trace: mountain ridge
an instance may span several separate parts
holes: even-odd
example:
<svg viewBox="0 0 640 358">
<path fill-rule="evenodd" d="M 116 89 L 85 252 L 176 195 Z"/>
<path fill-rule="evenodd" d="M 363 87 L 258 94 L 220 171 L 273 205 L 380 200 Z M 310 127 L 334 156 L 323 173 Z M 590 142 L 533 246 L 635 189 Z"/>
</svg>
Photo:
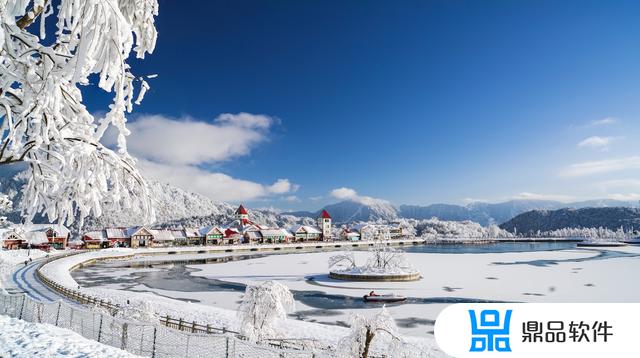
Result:
<svg viewBox="0 0 640 358">
<path fill-rule="evenodd" d="M 368 206 L 364 203 L 353 200 L 347 200 L 325 206 L 316 212 L 306 211 L 286 212 L 282 214 L 300 217 L 308 216 L 315 217 L 323 210 L 327 210 L 332 216 L 336 223 L 346 223 L 352 221 L 368 221 L 385 220 L 392 221 L 401 218 L 422 220 L 434 217 L 448 221 L 463 221 L 468 220 L 477 222 L 484 226 L 504 223 L 518 215 L 529 211 L 542 209 L 553 210 L 564 208 L 605 207 L 638 207 L 638 202 L 620 201 L 609 199 L 600 199 L 567 203 L 545 200 L 511 200 L 499 203 L 476 202 L 464 205 L 437 203 L 424 206 L 418 205 L 401 205 L 397 207 L 387 203 L 383 211 L 378 207 Z"/>
<path fill-rule="evenodd" d="M 597 228 L 601 227 L 611 230 L 615 230 L 622 228 L 626 231 L 630 231 L 640 229 L 640 209 L 636 208 L 616 207 L 610 207 L 598 208 L 589 207 L 580 209 L 570 208 L 566 208 L 555 210 L 534 210 L 523 213 L 500 225 L 501 229 L 511 232 L 517 231 L 519 233 L 532 235 L 539 231 L 550 231 L 568 228 Z"/>
</svg>

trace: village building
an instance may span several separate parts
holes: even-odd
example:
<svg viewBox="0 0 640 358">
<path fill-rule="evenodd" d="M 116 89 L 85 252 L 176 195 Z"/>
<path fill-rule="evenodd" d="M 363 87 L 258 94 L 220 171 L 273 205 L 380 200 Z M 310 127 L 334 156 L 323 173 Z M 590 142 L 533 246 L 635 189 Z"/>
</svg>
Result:
<svg viewBox="0 0 640 358">
<path fill-rule="evenodd" d="M 127 230 L 127 235 L 129 238 L 131 248 L 145 247 L 149 246 L 150 248 L 154 236 L 152 232 L 148 229 L 144 227 L 134 227 Z"/>
<path fill-rule="evenodd" d="M 106 239 L 109 241 L 110 247 L 126 247 L 130 246 L 130 237 L 127 236 L 127 230 L 124 228 L 108 228 L 104 230 L 105 232 Z"/>
<path fill-rule="evenodd" d="M 31 245 L 37 245 L 41 248 L 47 248 L 62 249 L 66 248 L 70 235 L 70 230 L 63 225 L 53 224 L 32 224 L 25 227 L 25 232 L 27 236 L 27 240 Z M 46 238 L 46 242 L 41 242 L 43 238 L 42 234 L 29 234 L 37 232 L 43 233 Z M 32 237 L 35 241 L 30 241 L 28 237 Z M 36 244 L 36 239 L 38 243 Z"/>
<path fill-rule="evenodd" d="M 316 227 L 303 225 L 299 225 L 294 227 L 290 229 L 291 233 L 294 235 L 295 241 L 299 242 L 310 241 L 318 241 L 322 240 L 322 231 Z"/>
<path fill-rule="evenodd" d="M 260 232 L 262 239 L 261 243 L 282 243 L 287 242 L 294 236 L 285 229 L 267 229 L 265 230 L 260 230 Z"/>
<path fill-rule="evenodd" d="M 150 229 L 149 232 L 152 233 L 151 247 L 165 247 L 172 246 L 176 245 L 175 237 L 172 234 L 171 230 L 161 229 Z"/>
<path fill-rule="evenodd" d="M 341 239 L 347 241 L 359 241 L 361 238 L 360 233 L 356 230 L 352 230 L 348 228 L 346 228 L 341 231 L 340 236 Z"/>
<path fill-rule="evenodd" d="M 216 226 L 208 226 L 200 230 L 200 236 L 204 238 L 204 245 L 219 245 L 224 243 L 225 232 L 220 228 Z"/>
<path fill-rule="evenodd" d="M 322 210 L 320 217 L 317 219 L 318 225 L 321 231 L 323 240 L 328 240 L 332 239 L 332 219 L 328 212 L 326 210 Z"/>
<path fill-rule="evenodd" d="M 243 242 L 251 244 L 258 243 L 262 243 L 263 241 L 263 236 L 260 230 L 249 230 L 244 233 L 243 240 L 244 238 Z"/>
<path fill-rule="evenodd" d="M 399 226 L 391 226 L 389 230 L 390 234 L 390 237 L 393 239 L 400 238 L 404 236 L 404 233 L 402 227 L 398 225 Z"/>
<path fill-rule="evenodd" d="M 402 237 L 403 233 L 402 229 L 399 225 L 377 224 L 363 223 L 354 226 L 347 230 L 350 232 L 355 232 L 359 233 L 361 240 L 385 240 Z"/>
<path fill-rule="evenodd" d="M 195 228 L 185 228 L 184 230 L 186 238 L 187 238 L 188 245 L 192 246 L 195 245 L 201 245 L 205 244 L 203 242 L 204 238 L 200 235 L 200 230 Z"/>
<path fill-rule="evenodd" d="M 46 250 L 55 249 L 65 249 L 68 243 L 70 232 L 65 226 L 54 224 L 32 224 L 23 226 L 19 225 L 3 230 L 0 235 L 3 240 L 2 246 L 6 249 L 10 249 L 29 248 L 29 247 Z"/>
<path fill-rule="evenodd" d="M 101 230 L 99 231 L 94 231 L 88 232 L 83 235 L 82 240 L 86 249 L 98 249 L 110 247 L 110 244 L 106 236 L 106 230 Z"/>
<path fill-rule="evenodd" d="M 24 236 L 21 234 L 14 230 L 9 230 L 2 232 L 2 247 L 7 250 L 14 250 L 19 249 L 26 245 Z"/>
<path fill-rule="evenodd" d="M 170 232 L 174 242 L 172 243 L 176 246 L 187 246 L 188 244 L 187 238 L 185 233 L 184 230 L 178 229 L 172 229 L 168 231 Z"/>
<path fill-rule="evenodd" d="M 271 243 L 276 243 L 332 240 L 332 219 L 327 211 L 323 210 L 317 220 L 318 226 L 303 225 L 294 227 L 290 230 L 268 227 L 257 224 L 250 220 L 248 211 L 241 204 L 234 213 L 234 219 L 229 225 L 221 227 L 212 225 L 199 229 L 194 228 L 154 229 L 142 226 L 127 228 L 110 228 L 99 231 L 88 232 L 81 237 L 85 247 L 89 249 L 96 249 L 110 247 L 157 247 L 180 246 L 209 245 L 224 245 L 244 243 L 250 244 Z M 17 246 L 21 242 L 15 239 L 10 245 Z"/>
</svg>

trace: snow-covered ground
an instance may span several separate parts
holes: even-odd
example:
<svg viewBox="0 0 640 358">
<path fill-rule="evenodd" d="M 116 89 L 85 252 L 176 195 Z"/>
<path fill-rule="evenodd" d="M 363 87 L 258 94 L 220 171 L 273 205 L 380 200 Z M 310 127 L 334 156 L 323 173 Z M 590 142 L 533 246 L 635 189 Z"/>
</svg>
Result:
<svg viewBox="0 0 640 358">
<path fill-rule="evenodd" d="M 46 324 L 29 323 L 21 320 L 0 315 L 0 357 L 7 357 L 25 358 L 38 357 L 123 357 L 137 357 L 128 352 L 101 344 L 85 338 L 74 332 Z"/>
<path fill-rule="evenodd" d="M 580 249 L 510 253 L 462 254 L 406 253 L 407 259 L 423 274 L 423 279 L 415 282 L 397 282 L 371 283 L 338 281 L 327 278 L 327 260 L 336 253 L 327 252 L 274 255 L 220 264 L 190 265 L 192 276 L 244 284 L 273 279 L 283 282 L 293 290 L 301 292 L 316 292 L 340 296 L 333 302 L 308 301 L 300 300 L 296 303 L 296 315 L 305 320 L 340 325 L 347 321 L 349 312 L 364 310 L 376 310 L 380 306 L 356 304 L 361 296 L 373 289 L 381 293 L 399 293 L 411 298 L 406 304 L 389 306 L 389 310 L 399 323 L 403 333 L 419 337 L 431 337 L 432 322 L 447 303 L 459 300 L 481 300 L 535 302 L 613 302 L 636 301 L 640 299 L 640 287 L 634 284 L 632 274 L 640 268 L 640 247 L 629 246 L 606 249 Z M 167 297 L 198 301 L 203 304 L 191 303 L 189 307 L 206 306 L 235 310 L 242 293 L 230 291 L 209 291 L 185 292 L 178 289 L 160 289 L 141 284 L 127 283 L 129 290 L 151 292 Z M 125 277 L 141 269 L 120 269 L 106 274 L 111 277 Z M 356 258 L 361 261 L 366 259 L 367 253 L 355 252 Z M 132 295 L 137 293 L 110 291 L 111 295 Z M 123 288 L 119 283 L 109 283 L 102 287 Z M 141 257 L 136 260 L 155 260 L 161 257 Z M 179 310 L 185 303 L 178 303 L 174 309 Z M 167 255 L 164 259 L 179 258 L 174 255 Z M 165 270 L 161 266 L 148 270 Z M 191 260 L 199 255 L 189 255 Z"/>
<path fill-rule="evenodd" d="M 128 299 L 133 303 L 143 301 L 150 302 L 156 312 L 233 329 L 237 324 L 236 312 L 243 293 L 236 290 L 187 289 L 189 277 L 243 284 L 272 280 L 284 283 L 302 299 L 298 299 L 293 316 L 302 320 L 291 319 L 278 323 L 287 338 L 321 338 L 327 343 L 334 344 L 348 333 L 344 326 L 350 312 L 374 313 L 380 309 L 380 305 L 364 305 L 360 297 L 373 289 L 380 293 L 397 293 L 410 297 L 407 303 L 388 306 L 402 333 L 414 337 L 411 341 L 427 349 L 433 348 L 433 322 L 445 305 L 458 301 L 479 300 L 533 302 L 632 302 L 640 300 L 640 287 L 635 284 L 633 273 L 640 269 L 640 246 L 609 248 L 583 248 L 549 251 L 461 254 L 425 253 L 406 252 L 407 260 L 422 273 L 424 279 L 414 282 L 388 282 L 382 283 L 348 282 L 328 279 L 328 258 L 336 252 L 311 252 L 271 255 L 260 252 L 253 258 L 239 261 L 187 266 L 190 272 L 172 287 L 141 283 L 131 277 L 142 272 L 159 273 L 172 269 L 172 265 L 157 265 L 147 268 L 112 268 L 105 272 L 90 271 L 105 282 L 100 287 L 82 288 L 85 292 L 123 303 Z M 76 287 L 75 281 L 66 270 L 90 256 L 130 255 L 133 250 L 121 249 L 89 253 L 60 260 L 45 267 L 67 286 Z M 248 255 L 244 253 L 227 253 L 139 256 L 132 260 L 136 262 L 214 258 L 232 255 Z M 368 253 L 355 251 L 356 260 L 365 261 Z"/>
<path fill-rule="evenodd" d="M 151 293 L 127 291 L 107 288 L 81 288 L 81 292 L 94 296 L 107 299 L 112 302 L 133 308 L 143 306 L 147 309 L 151 309 L 158 315 L 168 315 L 175 318 L 182 318 L 188 322 L 193 321 L 238 331 L 237 309 L 241 294 L 228 292 L 217 298 L 223 301 L 213 305 L 185 302 L 194 298 L 194 293 L 187 293 L 175 291 L 155 290 Z M 332 325 L 325 325 L 292 319 L 277 321 L 276 326 L 281 333 L 279 337 L 291 339 L 300 339 L 319 340 L 322 345 L 336 346 L 338 341 L 349 334 L 348 328 Z M 57 282 L 74 289 L 78 287 L 77 283 L 69 273 L 70 268 L 87 260 L 105 257 L 126 257 L 135 252 L 149 253 L 144 249 L 135 250 L 129 249 L 113 249 L 89 252 L 60 259 L 44 266 L 43 273 L 49 277 L 54 277 Z M 413 338 L 409 337 L 407 342 L 423 352 L 430 352 L 437 356 L 441 355 L 432 337 Z M 142 256 L 134 260 L 138 261 L 142 258 L 156 260 L 160 258 L 170 258 L 178 260 L 188 257 L 193 258 L 193 253 L 188 255 Z M 116 270 L 110 270 L 109 274 L 118 277 L 123 272 Z M 149 291 L 146 287 L 132 287 L 133 290 Z M 218 256 L 221 254 L 200 254 L 207 257 Z M 135 268 L 135 272 L 155 269 L 145 269 Z M 290 255 L 277 255 L 283 257 Z"/>
<path fill-rule="evenodd" d="M 428 336 L 433 327 L 419 322 L 434 320 L 446 304 L 438 303 L 446 300 L 467 299 L 532 302 L 632 302 L 640 300 L 640 286 L 636 285 L 634 275 L 640 268 L 640 247 L 622 247 L 609 250 L 586 250 L 582 249 L 515 253 L 471 254 L 449 254 L 407 253 L 407 259 L 423 274 L 423 279 L 416 282 L 387 282 L 371 283 L 338 281 L 326 278 L 327 260 L 333 253 L 315 253 L 272 256 L 246 261 L 229 262 L 222 265 L 194 265 L 190 267 L 200 270 L 190 274 L 229 282 L 248 283 L 264 280 L 277 280 L 297 291 L 320 291 L 328 294 L 350 297 L 356 300 L 371 290 L 381 293 L 398 293 L 411 298 L 407 304 L 389 306 L 389 311 L 399 322 L 404 333 L 423 337 Z M 350 309 L 330 310 L 331 315 L 326 315 L 326 311 L 298 302 L 296 310 L 319 322 L 334 324 L 338 321 L 344 321 Z M 210 297 L 230 309 L 233 305 L 234 299 L 219 300 L 213 292 Z M 598 259 L 603 255 L 621 252 L 625 257 Z M 367 253 L 356 252 L 356 258 L 364 259 Z M 197 297 L 205 302 L 204 297 L 198 293 Z M 378 309 L 375 304 L 366 310 Z"/>
<path fill-rule="evenodd" d="M 3 283 L 6 278 L 13 270 L 16 265 L 19 265 L 30 259 L 35 260 L 42 258 L 48 255 L 59 255 L 64 253 L 64 251 L 53 251 L 49 253 L 41 250 L 31 249 L 33 250 L 0 250 L 0 288 L 4 287 Z"/>
</svg>

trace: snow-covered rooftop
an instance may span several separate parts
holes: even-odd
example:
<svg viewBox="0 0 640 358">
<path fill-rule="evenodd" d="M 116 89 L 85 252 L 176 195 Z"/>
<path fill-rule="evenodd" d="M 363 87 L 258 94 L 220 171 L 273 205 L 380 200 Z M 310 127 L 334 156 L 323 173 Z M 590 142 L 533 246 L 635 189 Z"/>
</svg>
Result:
<svg viewBox="0 0 640 358">
<path fill-rule="evenodd" d="M 171 231 L 162 229 L 160 230 L 149 230 L 149 231 L 153 236 L 153 240 L 156 241 L 172 241 L 175 239 Z"/>
<path fill-rule="evenodd" d="M 117 239 L 126 238 L 127 234 L 126 229 L 118 228 L 108 228 L 104 231 L 106 231 L 106 237 L 110 239 Z"/>
</svg>

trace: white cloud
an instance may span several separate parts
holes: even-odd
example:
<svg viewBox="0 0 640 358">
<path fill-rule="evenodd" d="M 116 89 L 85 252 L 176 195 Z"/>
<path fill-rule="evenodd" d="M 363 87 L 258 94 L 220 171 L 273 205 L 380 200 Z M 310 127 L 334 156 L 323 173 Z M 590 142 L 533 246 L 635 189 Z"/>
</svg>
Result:
<svg viewBox="0 0 640 358">
<path fill-rule="evenodd" d="M 202 165 L 222 162 L 249 154 L 256 145 L 267 140 L 270 128 L 278 121 L 266 115 L 257 115 L 246 113 L 237 114 L 221 114 L 212 123 L 201 121 L 188 117 L 177 119 L 159 115 L 146 115 L 129 124 L 128 128 L 131 132 L 127 139 L 128 150 L 134 157 L 139 158 L 139 166 L 144 175 L 163 182 L 168 182 L 179 187 L 207 196 L 218 201 L 239 201 L 256 199 L 295 192 L 299 186 L 284 178 L 278 179 L 272 184 L 263 184 L 235 178 L 225 174 L 202 169 Z M 112 146 L 117 141 L 112 131 L 106 135 L 103 141 L 105 145 Z"/>
<path fill-rule="evenodd" d="M 625 189 L 636 190 L 640 191 L 640 179 L 616 179 L 614 180 L 610 180 L 602 181 L 596 184 L 604 191 L 608 191 L 612 189 Z"/>
<path fill-rule="evenodd" d="M 333 189 L 330 193 L 331 196 L 337 199 L 341 200 L 345 200 L 352 199 L 356 197 L 357 197 L 357 193 L 355 190 L 348 188 L 344 187 L 340 187 L 342 188 Z"/>
<path fill-rule="evenodd" d="M 385 204 L 389 204 L 388 200 L 381 199 L 365 196 L 358 195 L 354 189 L 343 187 L 331 190 L 330 192 L 330 196 L 339 200 L 349 200 L 357 202 L 366 205 Z"/>
<path fill-rule="evenodd" d="M 569 202 L 575 200 L 575 198 L 566 195 L 554 194 L 543 194 L 524 192 L 514 195 L 511 199 L 518 200 L 547 200 L 552 201 Z"/>
<path fill-rule="evenodd" d="M 612 194 L 608 196 L 611 199 L 623 201 L 640 201 L 640 194 L 636 193 L 629 193 L 625 194 Z"/>
<path fill-rule="evenodd" d="M 272 118 L 264 115 L 254 115 L 246 113 L 238 114 L 223 114 L 219 116 L 211 123 L 195 120 L 189 117 L 177 119 L 170 118 L 160 115 L 146 115 L 129 124 L 128 128 L 131 132 L 127 139 L 127 145 L 130 152 L 135 156 L 161 163 L 185 165 L 192 165 L 225 161 L 240 156 L 247 155 L 258 144 L 266 140 L 270 126 L 275 122 Z M 115 142 L 114 138 L 107 137 L 105 144 L 109 145 Z"/>
<path fill-rule="evenodd" d="M 591 136 L 585 139 L 578 143 L 579 148 L 580 147 L 603 148 L 604 148 L 608 147 L 615 139 L 616 138 L 610 137 Z"/>
<path fill-rule="evenodd" d="M 572 164 L 558 174 L 562 177 L 576 177 L 607 173 L 628 170 L 635 170 L 640 169 L 640 156 L 632 156 L 632 157 L 594 161 Z"/>
<path fill-rule="evenodd" d="M 274 185 L 279 186 L 279 182 L 269 185 L 265 185 L 247 180 L 237 179 L 222 173 L 210 172 L 193 166 L 185 165 L 168 165 L 142 160 L 137 164 L 145 176 L 164 182 L 170 183 L 179 187 L 184 188 L 209 197 L 218 201 L 238 201 L 249 200 L 268 196 L 274 194 L 272 189 Z"/>
<path fill-rule="evenodd" d="M 314 201 L 318 201 L 323 199 L 323 196 L 313 196 L 308 198 L 310 199 L 308 200 Z"/>
<path fill-rule="evenodd" d="M 605 118 L 600 119 L 596 120 L 593 120 L 589 122 L 588 126 L 594 127 L 595 126 L 599 126 L 612 125 L 617 123 L 619 119 L 612 117 L 607 117 Z"/>
<path fill-rule="evenodd" d="M 271 193 L 276 194 L 281 194 L 290 192 L 294 192 L 298 190 L 299 186 L 291 183 L 288 179 L 278 179 L 276 182 L 268 187 L 268 191 Z"/>
<path fill-rule="evenodd" d="M 216 119 L 216 122 L 231 125 L 229 126 L 242 127 L 252 129 L 259 128 L 263 129 L 267 129 L 274 123 L 274 119 L 272 117 L 263 115 L 257 115 L 243 112 L 236 114 L 231 114 L 227 113 L 219 115 Z"/>
<path fill-rule="evenodd" d="M 300 200 L 297 196 L 293 195 L 291 195 L 283 198 L 283 200 L 291 203 L 298 202 L 300 202 Z"/>
</svg>

